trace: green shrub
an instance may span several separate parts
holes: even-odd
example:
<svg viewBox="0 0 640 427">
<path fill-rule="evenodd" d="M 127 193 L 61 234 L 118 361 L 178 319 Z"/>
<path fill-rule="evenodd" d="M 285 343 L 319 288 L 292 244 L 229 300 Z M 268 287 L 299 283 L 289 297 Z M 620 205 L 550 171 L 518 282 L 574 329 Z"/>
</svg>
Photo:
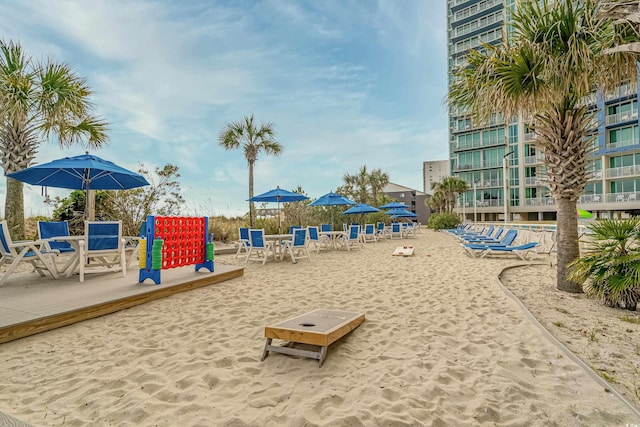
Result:
<svg viewBox="0 0 640 427">
<path fill-rule="evenodd" d="M 460 218 L 457 215 L 449 213 L 436 213 L 430 215 L 428 223 L 429 227 L 437 231 L 443 229 L 449 229 L 454 228 L 460 224 L 461 222 Z"/>
<path fill-rule="evenodd" d="M 589 254 L 570 263 L 572 269 L 569 278 L 577 283 L 582 283 L 587 295 L 599 297 L 607 306 L 634 311 L 640 299 L 640 216 L 619 221 L 606 219 L 593 222 L 588 227 L 592 243 Z"/>
</svg>

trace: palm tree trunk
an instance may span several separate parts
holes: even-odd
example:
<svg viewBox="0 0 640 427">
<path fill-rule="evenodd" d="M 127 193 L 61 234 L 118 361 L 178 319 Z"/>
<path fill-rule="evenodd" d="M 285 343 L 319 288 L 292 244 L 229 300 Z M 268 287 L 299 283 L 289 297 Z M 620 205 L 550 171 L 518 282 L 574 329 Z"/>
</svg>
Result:
<svg viewBox="0 0 640 427">
<path fill-rule="evenodd" d="M 581 284 L 569 281 L 568 277 L 570 270 L 568 264 L 579 257 L 578 232 L 578 226 L 576 214 L 576 201 L 565 198 L 556 199 L 558 205 L 557 218 L 557 289 L 567 292 L 574 293 L 579 293 L 583 292 Z"/>
<path fill-rule="evenodd" d="M 25 239 L 24 216 L 24 207 L 23 184 L 22 182 L 11 178 L 7 178 L 6 181 L 7 190 L 5 204 L 5 212 L 7 223 L 12 240 L 21 240 Z"/>
<path fill-rule="evenodd" d="M 253 162 L 249 162 L 249 198 L 252 198 L 254 194 L 254 178 L 253 176 L 254 166 Z M 250 223 L 250 227 L 254 229 L 255 217 L 255 207 L 253 202 L 249 202 Z"/>
</svg>

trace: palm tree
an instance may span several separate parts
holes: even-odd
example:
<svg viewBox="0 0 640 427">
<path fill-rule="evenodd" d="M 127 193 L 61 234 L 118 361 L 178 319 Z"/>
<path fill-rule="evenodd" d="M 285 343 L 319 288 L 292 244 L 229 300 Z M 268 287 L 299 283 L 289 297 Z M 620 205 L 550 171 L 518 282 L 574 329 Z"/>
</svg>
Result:
<svg viewBox="0 0 640 427">
<path fill-rule="evenodd" d="M 11 41 L 7 43 L 0 39 L 0 160 L 5 174 L 24 169 L 32 165 L 38 148 L 42 142 L 52 138 L 57 139 L 60 147 L 68 147 L 77 143 L 83 143 L 88 148 L 99 148 L 107 142 L 107 123 L 92 115 L 93 105 L 90 101 L 92 92 L 85 80 L 77 76 L 69 65 L 57 63 L 49 59 L 41 63 L 32 61 L 23 51 L 20 45 Z M 24 238 L 24 206 L 23 183 L 7 177 L 7 191 L 5 203 L 5 216 L 14 240 Z"/>
<path fill-rule="evenodd" d="M 373 205 L 377 205 L 381 194 L 389 181 L 389 177 L 388 173 L 384 172 L 380 169 L 375 169 L 369 172 L 366 165 L 363 165 L 356 175 L 344 174 L 343 179 L 344 185 L 340 187 L 338 192 L 350 198 L 359 203 L 365 203 Z"/>
<path fill-rule="evenodd" d="M 453 212 L 457 197 L 468 190 L 467 183 L 463 179 L 456 177 L 444 177 L 441 182 L 436 182 L 432 183 L 432 189 L 438 194 L 442 201 L 444 210 L 449 213 Z"/>
<path fill-rule="evenodd" d="M 513 13 L 510 25 L 514 34 L 500 46 L 483 45 L 482 50 L 469 52 L 467 67 L 456 71 L 449 93 L 450 107 L 465 109 L 478 121 L 487 121 L 492 114 L 501 113 L 505 118 L 520 114 L 531 117 L 538 147 L 544 152 L 548 187 L 557 204 L 557 244 L 558 250 L 557 289 L 569 292 L 582 292 L 581 285 L 569 280 L 569 263 L 579 256 L 576 211 L 576 202 L 589 178 L 586 169 L 589 151 L 593 141 L 590 131 L 595 114 L 585 101 L 594 89 L 607 90 L 615 87 L 625 80 L 635 81 L 636 61 L 631 55 L 619 52 L 609 55 L 603 54 L 606 49 L 615 45 L 619 38 L 610 22 L 596 19 L 599 0 L 569 1 L 544 1 L 538 2 L 521 2 Z"/>
<path fill-rule="evenodd" d="M 249 198 L 252 198 L 254 194 L 254 177 L 253 179 L 254 166 L 259 154 L 263 152 L 268 155 L 278 156 L 283 150 L 282 145 L 275 140 L 275 132 L 273 123 L 269 122 L 261 124 L 259 129 L 254 121 L 253 115 L 246 116 L 240 121 L 227 123 L 219 136 L 219 144 L 226 150 L 231 150 L 242 148 L 248 165 L 249 173 Z M 251 227 L 254 227 L 255 217 L 255 208 L 253 202 L 249 202 L 250 220 Z"/>
<path fill-rule="evenodd" d="M 380 196 L 389 182 L 389 177 L 388 173 L 384 172 L 379 168 L 373 170 L 370 175 L 369 178 L 372 196 L 372 205 L 377 206 L 383 204 L 382 200 L 378 200 L 381 198 Z"/>
</svg>

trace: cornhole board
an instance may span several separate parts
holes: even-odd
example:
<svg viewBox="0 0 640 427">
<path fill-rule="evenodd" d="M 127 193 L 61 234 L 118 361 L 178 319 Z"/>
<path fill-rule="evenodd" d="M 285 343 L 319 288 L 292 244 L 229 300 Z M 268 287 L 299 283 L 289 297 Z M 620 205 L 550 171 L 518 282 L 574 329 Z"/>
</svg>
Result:
<svg viewBox="0 0 640 427">
<path fill-rule="evenodd" d="M 261 360 L 263 360 L 272 352 L 310 358 L 318 360 L 320 368 L 327 356 L 328 346 L 356 328 L 365 321 L 365 315 L 361 313 L 325 309 L 318 309 L 270 326 L 265 327 L 266 343 Z M 317 347 L 317 351 L 281 346 L 272 345 L 272 339 L 285 340 L 294 343 L 306 344 Z"/>
<path fill-rule="evenodd" d="M 397 247 L 394 251 L 392 255 L 397 256 L 412 256 L 414 252 L 414 247 L 412 246 L 405 246 L 403 247 Z"/>
</svg>

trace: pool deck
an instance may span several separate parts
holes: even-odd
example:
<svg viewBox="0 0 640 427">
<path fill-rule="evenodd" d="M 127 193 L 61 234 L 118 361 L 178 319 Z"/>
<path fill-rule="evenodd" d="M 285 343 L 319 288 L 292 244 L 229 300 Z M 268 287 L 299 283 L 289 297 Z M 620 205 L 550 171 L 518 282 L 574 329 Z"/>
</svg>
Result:
<svg viewBox="0 0 640 427">
<path fill-rule="evenodd" d="M 157 285 L 148 279 L 142 283 L 138 283 L 139 270 L 133 267 L 127 271 L 126 277 L 122 277 L 120 273 L 96 273 L 85 276 L 85 281 L 81 283 L 77 275 L 54 280 L 49 276 L 41 277 L 36 273 L 17 273 L 12 275 L 0 289 L 0 344 L 132 307 L 179 293 L 240 277 L 245 273 L 243 268 L 224 265 L 215 265 L 213 274 L 204 268 L 196 272 L 194 266 L 187 266 L 161 271 L 161 284 Z"/>
</svg>

